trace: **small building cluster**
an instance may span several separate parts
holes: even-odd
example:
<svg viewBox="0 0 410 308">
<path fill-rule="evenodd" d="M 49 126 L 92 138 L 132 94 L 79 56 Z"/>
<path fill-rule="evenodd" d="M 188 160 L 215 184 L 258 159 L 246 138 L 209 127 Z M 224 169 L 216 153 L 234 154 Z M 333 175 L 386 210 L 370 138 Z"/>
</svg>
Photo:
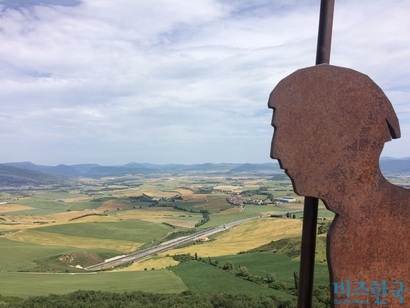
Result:
<svg viewBox="0 0 410 308">
<path fill-rule="evenodd" d="M 272 204 L 273 202 L 269 199 L 264 199 L 264 200 L 256 198 L 243 198 L 241 195 L 237 194 L 239 195 L 232 196 L 226 199 L 229 204 L 238 206 L 242 206 L 246 204 L 252 204 L 263 205 Z"/>
<path fill-rule="evenodd" d="M 243 197 L 239 194 L 235 194 L 226 199 L 229 204 L 238 206 L 242 206 L 246 204 L 252 204 L 263 205 L 274 204 L 289 203 L 298 201 L 295 198 L 291 197 L 282 197 L 273 201 L 269 199 L 264 199 L 264 200 L 256 198 L 250 197 L 252 198 L 245 198 Z"/>
</svg>

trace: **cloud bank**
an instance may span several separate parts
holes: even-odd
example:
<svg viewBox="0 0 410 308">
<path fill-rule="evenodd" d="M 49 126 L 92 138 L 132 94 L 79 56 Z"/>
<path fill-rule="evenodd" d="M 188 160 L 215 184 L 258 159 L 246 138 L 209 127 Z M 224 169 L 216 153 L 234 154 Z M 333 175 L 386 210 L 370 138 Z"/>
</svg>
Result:
<svg viewBox="0 0 410 308">
<path fill-rule="evenodd" d="M 45 164 L 97 162 L 103 164 L 122 164 L 132 161 L 158 163 L 249 162 L 269 162 L 269 148 L 273 129 L 270 125 L 271 112 L 267 107 L 268 94 L 282 78 L 299 68 L 313 65 L 315 60 L 319 5 L 320 1 L 305 0 L 281 1 L 206 0 L 188 1 L 154 0 L 150 1 L 66 0 L 41 0 L 10 1 L 0 1 L 0 103 L 1 139 L 0 162 L 27 161 Z M 410 1 L 348 0 L 336 1 L 331 63 L 352 68 L 367 74 L 387 93 L 398 115 L 402 129 L 402 138 L 387 144 L 383 155 L 398 157 L 409 156 L 410 132 L 410 70 L 407 65 L 410 58 L 410 19 Z"/>
</svg>

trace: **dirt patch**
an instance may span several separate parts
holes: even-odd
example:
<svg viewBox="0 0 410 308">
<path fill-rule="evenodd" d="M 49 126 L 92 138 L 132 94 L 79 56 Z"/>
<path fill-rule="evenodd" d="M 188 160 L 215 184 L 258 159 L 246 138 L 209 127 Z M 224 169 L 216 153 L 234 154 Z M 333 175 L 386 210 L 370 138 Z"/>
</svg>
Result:
<svg viewBox="0 0 410 308">
<path fill-rule="evenodd" d="M 99 263 L 103 262 L 104 258 L 97 253 L 96 252 L 86 251 L 75 251 L 77 252 L 73 252 L 59 256 L 58 259 L 61 262 L 65 263 L 70 266 L 76 266 L 80 265 L 81 267 L 85 267 Z"/>
</svg>

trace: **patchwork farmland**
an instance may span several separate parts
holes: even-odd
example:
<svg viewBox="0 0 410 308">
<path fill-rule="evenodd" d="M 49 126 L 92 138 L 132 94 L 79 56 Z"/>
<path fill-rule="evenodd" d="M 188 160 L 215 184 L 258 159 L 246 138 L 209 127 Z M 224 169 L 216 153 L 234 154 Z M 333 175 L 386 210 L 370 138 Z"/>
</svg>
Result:
<svg viewBox="0 0 410 308">
<path fill-rule="evenodd" d="M 0 265 L 0 295 L 4 298 L 23 298 L 51 294 L 65 294 L 79 290 L 92 290 L 122 292 L 136 291 L 177 294 L 188 290 L 196 292 L 223 292 L 227 294 L 249 293 L 257 296 L 263 294 L 290 301 L 295 300 L 294 276 L 298 269 L 298 255 L 286 254 L 285 249 L 277 253 L 251 251 L 287 239 L 296 239 L 290 244 L 284 244 L 288 250 L 297 250 L 300 244 L 301 220 L 302 198 L 294 194 L 290 182 L 284 179 L 271 180 L 269 175 L 245 174 L 235 177 L 204 175 L 123 176 L 97 179 L 81 178 L 74 185 L 60 186 L 47 189 L 7 190 L 0 191 L 0 247 L 2 254 Z M 203 230 L 248 218 L 256 218 L 195 242 L 131 263 L 100 272 L 84 271 L 85 267 Z M 323 262 L 318 265 L 317 283 L 325 289 L 328 283 L 327 269 Z M 321 206 L 320 215 L 323 225 L 329 224 L 333 215 Z M 294 198 L 294 202 L 286 203 L 278 201 L 283 196 Z M 232 204 L 231 198 L 239 199 L 241 204 Z M 228 269 L 225 264 L 232 262 L 234 267 Z M 320 260 L 325 260 L 325 254 L 321 252 Z M 237 274 L 246 268 L 246 274 Z M 285 215 L 286 211 L 298 213 Z M 281 213 L 283 217 L 272 217 Z"/>
</svg>

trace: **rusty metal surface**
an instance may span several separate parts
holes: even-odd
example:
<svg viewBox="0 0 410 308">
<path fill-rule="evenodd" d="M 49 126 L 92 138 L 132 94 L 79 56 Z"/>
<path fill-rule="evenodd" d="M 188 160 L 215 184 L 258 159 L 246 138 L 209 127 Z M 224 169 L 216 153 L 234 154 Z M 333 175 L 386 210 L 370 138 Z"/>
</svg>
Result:
<svg viewBox="0 0 410 308">
<path fill-rule="evenodd" d="M 395 113 L 389 101 L 383 92 L 369 77 L 354 70 L 323 64 L 299 70 L 282 80 L 271 93 L 269 100 L 269 107 L 274 109 L 272 124 L 275 128 L 272 144 L 271 157 L 278 160 L 281 166 L 291 179 L 295 190 L 298 194 L 322 199 L 329 210 L 337 214 L 328 233 L 328 258 L 331 282 L 366 282 L 368 287 L 372 282 L 403 282 L 408 289 L 409 283 L 410 257 L 409 233 L 410 219 L 410 190 L 390 184 L 382 175 L 379 168 L 379 158 L 385 142 L 400 137 L 399 124 Z M 375 294 L 355 295 L 356 300 L 368 300 L 371 304 L 364 304 L 363 307 L 377 306 Z M 390 307 L 400 306 L 398 298 L 393 298 L 394 292 L 388 292 L 383 300 L 390 302 Z M 346 299 L 346 294 L 332 294 L 332 301 Z"/>
</svg>

